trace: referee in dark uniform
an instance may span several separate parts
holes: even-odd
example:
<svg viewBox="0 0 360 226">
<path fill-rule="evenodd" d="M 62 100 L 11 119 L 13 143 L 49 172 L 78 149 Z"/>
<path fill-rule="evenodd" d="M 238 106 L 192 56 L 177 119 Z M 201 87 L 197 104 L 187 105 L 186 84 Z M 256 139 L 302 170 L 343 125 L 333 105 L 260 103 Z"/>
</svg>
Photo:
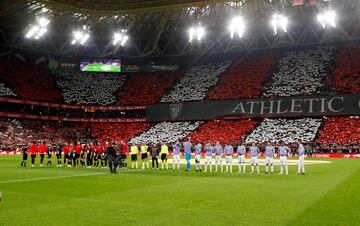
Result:
<svg viewBox="0 0 360 226">
<path fill-rule="evenodd" d="M 107 156 L 109 164 L 110 173 L 117 174 L 117 172 L 116 170 L 118 166 L 118 160 L 116 154 L 116 150 L 114 141 L 108 148 L 108 156 Z"/>
</svg>

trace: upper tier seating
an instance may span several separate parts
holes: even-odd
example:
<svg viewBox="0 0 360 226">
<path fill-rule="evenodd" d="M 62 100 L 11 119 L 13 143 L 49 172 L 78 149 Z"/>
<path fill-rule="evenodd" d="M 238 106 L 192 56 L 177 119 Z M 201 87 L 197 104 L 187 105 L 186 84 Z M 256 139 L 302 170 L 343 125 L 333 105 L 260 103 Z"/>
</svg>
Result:
<svg viewBox="0 0 360 226">
<path fill-rule="evenodd" d="M 117 95 L 119 98 L 119 102 L 123 105 L 149 105 L 157 103 L 166 90 L 170 88 L 175 80 L 179 74 L 179 72 L 170 72 L 166 73 L 158 74 L 160 73 L 142 74 L 134 75 L 130 76 L 128 82 L 124 86 L 124 87 Z"/>
<path fill-rule="evenodd" d="M 225 61 L 227 62 L 209 64 L 197 66 L 191 68 L 186 72 L 184 77 L 176 84 L 171 92 L 165 95 L 161 98 L 161 102 L 172 102 L 195 101 L 199 101 L 204 99 L 207 95 L 209 88 L 215 85 L 219 79 L 220 75 L 225 72 L 230 65 L 230 61 Z"/>
<path fill-rule="evenodd" d="M 304 142 L 312 142 L 314 139 L 322 122 L 322 119 L 303 118 L 301 119 L 266 119 L 257 127 L 253 131 L 246 139 L 246 143 L 250 143 L 254 141 L 257 143 L 264 144 L 269 140 L 274 143 L 278 143 L 281 139 L 286 143 L 294 143 L 296 138 L 300 138 Z"/>
<path fill-rule="evenodd" d="M 353 47 L 346 48 L 339 51 L 336 57 L 336 61 L 335 68 L 332 75 L 332 79 L 328 81 L 328 84 L 332 86 L 335 92 L 339 94 L 345 94 L 360 93 L 360 46 L 351 46 Z"/>
<path fill-rule="evenodd" d="M 2 83 L 0 83 L 0 96 L 17 96 L 11 89 L 7 87 Z"/>
<path fill-rule="evenodd" d="M 0 119 L 0 143 L 6 146 L 10 146 L 15 147 L 18 145 L 28 145 L 35 141 L 44 141 L 48 144 L 63 144 L 67 142 L 75 142 L 78 140 L 86 138 L 86 129 L 77 123 L 62 123 L 51 121 L 36 121 L 9 119 Z"/>
<path fill-rule="evenodd" d="M 194 122 L 165 122 L 159 123 L 152 127 L 147 131 L 143 133 L 138 136 L 131 139 L 130 142 L 138 144 L 142 142 L 149 143 L 154 143 L 165 142 L 170 143 L 175 142 L 175 141 L 184 139 L 202 123 L 201 121 L 198 121 Z"/>
<path fill-rule="evenodd" d="M 310 95 L 319 93 L 324 85 L 323 80 L 328 76 L 328 66 L 333 60 L 332 52 L 324 48 L 319 48 L 314 50 L 308 50 L 296 52 L 288 52 L 278 63 L 278 72 L 273 74 L 271 86 L 262 94 L 266 97 L 283 96 Z"/>
<path fill-rule="evenodd" d="M 11 59 L 0 59 L 0 80 L 4 82 L 11 87 L 14 92 L 21 97 L 25 99 L 34 100 L 55 102 L 61 100 L 61 95 L 55 84 L 55 79 L 49 75 L 48 71 L 35 65 L 20 63 L 15 60 Z"/>
<path fill-rule="evenodd" d="M 360 144 L 360 118 L 340 117 L 331 117 L 324 119 L 324 125 L 316 142 L 320 147 L 322 149 L 326 149 L 328 150 L 335 149 L 339 146 L 347 149 L 351 149 L 353 145 L 357 145 Z"/>
<path fill-rule="evenodd" d="M 238 144 L 242 139 L 243 141 L 245 137 L 252 129 L 255 125 L 257 123 L 251 120 L 241 119 L 243 120 L 235 120 L 237 121 L 229 120 L 216 120 L 207 122 L 200 126 L 199 129 L 190 135 L 192 141 L 196 141 L 201 142 L 205 144 L 211 142 L 209 143 L 215 144 L 216 141 L 220 141 L 220 143 L 225 144 Z"/>
<path fill-rule="evenodd" d="M 222 76 L 218 84 L 214 88 L 210 90 L 208 95 L 208 99 L 213 100 L 245 99 L 258 98 L 263 84 L 269 77 L 269 72 L 275 62 L 275 58 L 273 57 L 266 58 L 252 59 L 237 62 L 236 64 L 232 66 L 229 73 Z"/>
<path fill-rule="evenodd" d="M 57 73 L 57 85 L 61 88 L 64 99 L 66 103 L 86 104 L 103 105 L 108 105 L 112 104 L 117 101 L 114 93 L 120 89 L 125 82 L 126 76 L 117 74 L 116 75 L 112 74 L 110 75 L 106 74 L 84 73 L 68 71 L 62 71 Z"/>
<path fill-rule="evenodd" d="M 90 125 L 91 131 L 91 136 L 99 142 L 103 144 L 106 141 L 110 141 L 110 142 L 114 141 L 119 142 L 121 141 L 126 142 L 128 141 L 135 136 L 141 133 L 150 129 L 152 125 L 153 124 L 147 123 L 93 123 Z"/>
</svg>

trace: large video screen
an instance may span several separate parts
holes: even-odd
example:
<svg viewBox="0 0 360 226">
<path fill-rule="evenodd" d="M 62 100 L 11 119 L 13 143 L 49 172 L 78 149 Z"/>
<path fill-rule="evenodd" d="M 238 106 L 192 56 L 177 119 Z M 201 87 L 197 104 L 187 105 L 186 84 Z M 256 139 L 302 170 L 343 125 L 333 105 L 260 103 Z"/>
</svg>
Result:
<svg viewBox="0 0 360 226">
<path fill-rule="evenodd" d="M 116 73 L 121 72 L 121 62 L 120 60 L 108 59 L 94 59 L 92 60 L 85 60 L 80 63 L 80 70 L 84 72 L 103 72 Z"/>
</svg>

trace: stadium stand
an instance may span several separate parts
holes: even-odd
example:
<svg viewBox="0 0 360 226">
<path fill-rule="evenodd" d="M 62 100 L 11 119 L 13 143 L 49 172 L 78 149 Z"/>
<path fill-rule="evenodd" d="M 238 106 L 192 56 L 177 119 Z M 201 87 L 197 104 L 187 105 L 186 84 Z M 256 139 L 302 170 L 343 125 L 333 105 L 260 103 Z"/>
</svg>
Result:
<svg viewBox="0 0 360 226">
<path fill-rule="evenodd" d="M 337 53 L 336 57 L 336 61 L 335 68 L 332 74 L 332 78 L 327 81 L 328 84 L 332 86 L 335 92 L 339 94 L 345 94 L 360 93 L 360 46 L 354 46 L 342 49 Z"/>
<path fill-rule="evenodd" d="M 218 83 L 214 88 L 210 90 L 208 95 L 208 99 L 213 100 L 245 99 L 248 98 L 257 98 L 259 95 L 262 88 L 263 83 L 269 78 L 269 72 L 275 62 L 275 57 L 270 56 L 265 58 L 260 58 L 250 59 L 243 61 L 238 61 L 231 67 L 230 72 L 225 75 L 223 75 Z"/>
<path fill-rule="evenodd" d="M 2 83 L 0 83 L 0 96 L 17 96 L 11 89 L 7 87 Z"/>
<path fill-rule="evenodd" d="M 193 122 L 165 122 L 159 123 L 152 127 L 147 131 L 135 137 L 130 140 L 131 143 L 139 144 L 143 142 L 148 143 L 166 142 L 169 143 L 175 142 L 175 141 L 184 139 L 202 123 L 201 121 L 197 121 Z"/>
<path fill-rule="evenodd" d="M 103 144 L 106 141 L 114 141 L 118 142 L 122 141 L 126 142 L 128 141 L 135 136 L 140 134 L 150 129 L 152 125 L 151 123 L 93 123 L 89 126 L 91 129 L 91 134 L 92 138 Z"/>
<path fill-rule="evenodd" d="M 217 141 L 219 141 L 223 144 L 238 144 L 252 129 L 255 126 L 256 122 L 252 120 L 240 119 L 242 120 L 216 120 L 207 122 L 201 125 L 195 132 L 190 135 L 192 141 L 201 142 L 205 144 L 209 142 L 213 144 Z"/>
<path fill-rule="evenodd" d="M 178 76 L 180 72 L 170 72 L 168 73 L 160 73 L 142 74 L 134 75 L 130 76 L 128 82 L 124 86 L 124 87 L 117 95 L 119 99 L 120 104 L 125 105 L 149 105 L 157 103 L 166 90 L 170 88 L 175 80 Z"/>
<path fill-rule="evenodd" d="M 258 143 L 263 144 L 269 140 L 274 143 L 282 140 L 286 143 L 294 143 L 296 138 L 300 138 L 304 142 L 312 142 L 315 138 L 319 128 L 322 123 L 322 119 L 302 118 L 300 119 L 266 119 L 262 121 L 260 125 L 255 128 L 252 132 L 246 139 L 246 143 L 250 143 L 254 141 Z"/>
<path fill-rule="evenodd" d="M 34 65 L 17 62 L 16 60 L 10 59 L 0 59 L 0 76 L 2 81 L 7 85 L 12 88 L 15 93 L 24 99 L 33 100 L 46 101 L 53 102 L 61 100 L 61 95 L 55 84 L 55 79 L 49 75 L 48 71 L 44 69 Z"/>
<path fill-rule="evenodd" d="M 87 104 L 108 105 L 116 102 L 116 98 L 114 94 L 117 91 L 121 88 L 125 81 L 126 77 L 125 75 L 115 75 L 101 74 L 77 72 L 66 70 L 57 72 L 57 84 L 62 90 L 65 103 Z"/>
<path fill-rule="evenodd" d="M 360 120 L 358 117 L 354 118 L 348 117 L 331 117 L 324 119 L 324 126 L 320 131 L 319 136 L 316 142 L 319 145 L 320 149 L 329 151 L 330 150 L 343 149 L 350 150 L 354 145 L 358 145 L 360 142 L 360 136 L 359 138 L 360 130 Z"/>
<path fill-rule="evenodd" d="M 327 48 L 318 48 L 318 49 L 293 52 L 287 52 L 284 56 L 278 63 L 278 72 L 273 74 L 272 78 L 272 82 L 270 86 L 263 94 L 265 97 L 286 96 L 306 95 L 310 95 L 319 93 L 324 85 L 324 81 L 328 74 L 328 66 L 333 60 L 332 52 Z"/>
<path fill-rule="evenodd" d="M 203 100 L 207 95 L 209 88 L 215 85 L 219 79 L 219 76 L 227 70 L 230 65 L 231 61 L 226 61 L 221 63 L 214 63 L 203 65 L 193 67 L 186 72 L 184 77 L 176 84 L 171 92 L 167 94 L 162 97 L 160 102 L 169 102 L 192 101 L 196 101 Z"/>
<path fill-rule="evenodd" d="M 49 144 L 63 144 L 67 142 L 74 142 L 77 140 L 86 138 L 86 129 L 79 124 L 67 123 L 54 122 L 48 121 L 39 121 L 0 119 L 0 143 L 6 146 L 10 146 L 15 147 L 18 145 L 27 145 L 35 141 L 44 141 Z"/>
</svg>

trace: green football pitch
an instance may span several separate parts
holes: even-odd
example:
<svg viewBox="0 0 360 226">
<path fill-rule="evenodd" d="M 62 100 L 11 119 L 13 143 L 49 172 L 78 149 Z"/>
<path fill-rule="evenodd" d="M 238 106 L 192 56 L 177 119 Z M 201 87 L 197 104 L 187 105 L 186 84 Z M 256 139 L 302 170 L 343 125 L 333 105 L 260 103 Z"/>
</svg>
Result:
<svg viewBox="0 0 360 226">
<path fill-rule="evenodd" d="M 290 166 L 289 175 L 278 175 L 278 166 L 274 175 L 256 174 L 218 173 L 158 171 L 120 170 L 118 174 L 110 174 L 104 169 L 41 167 L 29 168 L 20 168 L 20 156 L 0 156 L 0 190 L 3 195 L 0 204 L 0 225 L 64 225 L 68 226 L 73 225 L 359 225 L 360 219 L 360 159 L 331 159 L 329 164 L 306 164 L 307 176 L 295 176 L 296 166 Z M 264 173 L 264 165 L 260 170 Z"/>
<path fill-rule="evenodd" d="M 90 72 L 121 72 L 119 66 L 115 66 L 110 64 L 90 64 L 86 66 L 85 71 Z"/>
</svg>

